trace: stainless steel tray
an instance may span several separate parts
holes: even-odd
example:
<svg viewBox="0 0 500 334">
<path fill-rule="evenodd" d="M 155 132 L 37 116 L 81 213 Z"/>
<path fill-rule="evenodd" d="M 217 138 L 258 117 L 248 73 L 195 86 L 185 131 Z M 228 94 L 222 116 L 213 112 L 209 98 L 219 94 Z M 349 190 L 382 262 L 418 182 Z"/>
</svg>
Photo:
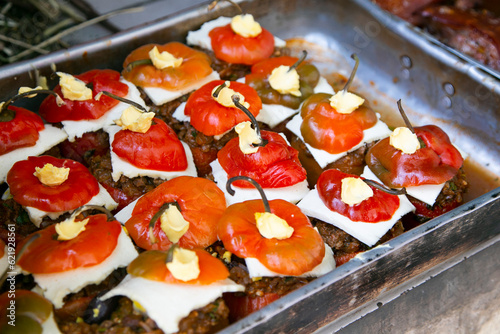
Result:
<svg viewBox="0 0 500 334">
<path fill-rule="evenodd" d="M 468 153 L 474 170 L 478 167 L 481 176 L 471 181 L 476 194 L 483 194 L 454 210 L 359 256 L 330 273 L 287 295 L 272 304 L 225 329 L 220 333 L 308 333 L 323 329 L 335 330 L 376 308 L 378 301 L 410 284 L 414 284 L 449 267 L 465 254 L 470 254 L 500 240 L 500 227 L 495 217 L 500 214 L 500 190 L 498 178 L 500 174 L 499 127 L 500 84 L 497 79 L 465 60 L 431 43 L 409 25 L 386 14 L 368 1 L 360 0 L 269 1 L 255 0 L 251 1 L 237 1 L 245 12 L 251 13 L 272 33 L 284 39 L 289 39 L 294 47 L 313 47 L 312 56 L 324 69 L 350 71 L 349 55 L 354 52 L 361 58 L 356 85 L 390 124 L 397 123 L 395 101 L 401 98 L 413 123 L 417 125 L 430 123 L 438 125 L 446 130 L 455 144 Z M 237 12 L 229 4 L 220 3 L 214 11 L 208 12 L 205 6 L 156 21 L 116 35 L 28 61 L 0 68 L 0 90 L 4 98 L 14 94 L 20 85 L 33 86 L 36 75 L 47 76 L 53 72 L 53 64 L 58 70 L 79 73 L 94 68 L 111 68 L 119 70 L 126 54 L 145 43 L 164 43 L 170 41 L 184 41 L 188 30 L 196 29 L 204 22 L 222 15 L 231 16 Z"/>
</svg>

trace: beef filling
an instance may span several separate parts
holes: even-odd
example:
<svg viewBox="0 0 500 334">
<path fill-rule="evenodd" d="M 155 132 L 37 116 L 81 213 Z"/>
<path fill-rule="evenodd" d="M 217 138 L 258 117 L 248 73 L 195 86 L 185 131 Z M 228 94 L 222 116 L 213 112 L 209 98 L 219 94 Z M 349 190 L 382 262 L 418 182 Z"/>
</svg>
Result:
<svg viewBox="0 0 500 334">
<path fill-rule="evenodd" d="M 104 155 L 89 155 L 86 160 L 89 169 L 99 183 L 103 185 L 108 191 L 115 201 L 119 202 L 119 209 L 123 208 L 123 207 L 147 192 L 152 190 L 166 180 L 156 179 L 146 176 L 131 178 L 122 175 L 118 181 L 114 181 L 112 177 L 112 168 L 110 152 L 109 151 Z"/>
<path fill-rule="evenodd" d="M 250 278 L 244 259 L 239 258 L 233 254 L 231 254 L 230 258 L 225 255 L 227 251 L 219 240 L 218 242 L 206 248 L 206 250 L 223 261 L 229 269 L 231 279 L 237 283 L 245 286 L 245 294 L 251 297 L 260 297 L 267 293 L 275 293 L 281 296 L 299 288 L 311 281 L 315 279 L 310 277 L 306 278 L 296 277 L 264 277 L 257 279 Z"/>
<path fill-rule="evenodd" d="M 319 232 L 326 244 L 332 248 L 337 266 L 341 265 L 353 257 L 358 253 L 370 249 L 370 247 L 360 241 L 342 230 L 333 225 L 314 218 L 311 218 L 312 223 L 317 227 Z M 374 247 L 387 241 L 403 233 L 404 229 L 402 221 L 400 220 L 380 239 Z"/>
<path fill-rule="evenodd" d="M 370 147 L 374 145 L 375 142 L 365 144 L 356 150 L 348 153 L 347 155 L 329 164 L 324 168 L 322 169 L 313 157 L 302 140 L 294 135 L 290 138 L 291 146 L 298 150 L 299 154 L 299 159 L 302 165 L 306 170 L 308 183 L 310 188 L 314 188 L 321 173 L 326 170 L 331 169 L 337 169 L 345 173 L 357 175 L 361 175 L 366 164 L 365 161 L 365 156 Z"/>
<path fill-rule="evenodd" d="M 57 321 L 61 332 L 70 334 L 90 334 L 111 333 L 130 334 L 137 333 L 160 334 L 164 332 L 159 329 L 154 320 L 134 309 L 132 301 L 126 297 L 121 297 L 118 301 L 118 306 L 108 319 L 99 324 L 88 324 L 82 321 Z M 180 321 L 178 334 L 207 334 L 214 333 L 224 328 L 229 324 L 228 320 L 229 310 L 221 297 L 217 300 L 199 309 L 191 311 L 191 313 Z"/>
<path fill-rule="evenodd" d="M 441 215 L 457 207 L 463 203 L 464 199 L 463 195 L 467 192 L 469 185 L 462 167 L 455 176 L 450 180 L 446 182 L 434 205 L 432 206 L 428 205 L 421 201 L 411 196 L 407 196 L 410 201 L 417 209 L 414 215 L 406 215 L 404 221 L 405 229 L 410 229 L 421 224 L 431 219 Z"/>
</svg>

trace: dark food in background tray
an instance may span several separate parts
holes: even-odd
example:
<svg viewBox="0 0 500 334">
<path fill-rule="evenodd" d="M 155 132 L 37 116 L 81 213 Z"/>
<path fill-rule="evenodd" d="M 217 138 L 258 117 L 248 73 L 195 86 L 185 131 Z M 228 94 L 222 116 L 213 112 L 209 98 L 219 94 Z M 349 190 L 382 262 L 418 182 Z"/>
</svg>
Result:
<svg viewBox="0 0 500 334">
<path fill-rule="evenodd" d="M 425 29 L 444 43 L 457 50 L 500 72 L 500 4 L 494 1 L 472 0 L 441 1 L 437 0 L 407 1 L 401 0 L 374 0 L 379 6 L 400 17 Z"/>
</svg>

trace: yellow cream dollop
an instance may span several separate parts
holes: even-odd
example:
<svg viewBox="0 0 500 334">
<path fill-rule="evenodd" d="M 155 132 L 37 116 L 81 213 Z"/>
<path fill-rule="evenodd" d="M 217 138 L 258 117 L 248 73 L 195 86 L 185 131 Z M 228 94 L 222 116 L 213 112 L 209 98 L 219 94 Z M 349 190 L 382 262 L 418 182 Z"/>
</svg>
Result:
<svg viewBox="0 0 500 334">
<path fill-rule="evenodd" d="M 155 116 L 155 112 L 149 112 L 145 113 L 132 106 L 130 106 L 123 111 L 120 119 L 115 120 L 115 123 L 120 126 L 125 130 L 129 130 L 135 132 L 146 133 L 152 125 L 152 121 Z"/>
<path fill-rule="evenodd" d="M 298 72 L 294 69 L 290 70 L 290 67 L 282 65 L 273 69 L 269 78 L 269 82 L 272 88 L 279 92 L 281 94 L 290 94 L 296 96 L 301 96 L 300 87 L 300 78 Z"/>
<path fill-rule="evenodd" d="M 249 154 L 257 152 L 259 148 L 258 146 L 253 146 L 253 144 L 261 144 L 261 138 L 257 134 L 256 130 L 251 127 L 251 122 L 246 121 L 240 123 L 235 126 L 235 130 L 239 136 L 239 146 L 241 151 L 245 154 Z"/>
<path fill-rule="evenodd" d="M 74 101 L 84 101 L 92 99 L 92 90 L 86 86 L 84 82 L 80 80 L 69 74 L 61 72 L 55 72 L 60 78 L 59 85 L 60 83 L 61 88 L 64 98 Z"/>
<path fill-rule="evenodd" d="M 198 278 L 199 274 L 200 274 L 199 261 L 197 254 L 194 251 L 181 248 L 176 248 L 173 252 L 173 257 L 172 261 L 167 263 L 166 265 L 169 270 L 176 279 L 184 281 L 187 281 Z"/>
<path fill-rule="evenodd" d="M 292 227 L 283 219 L 272 213 L 266 212 L 255 212 L 256 225 L 259 231 L 262 236 L 268 239 L 275 238 L 279 240 L 287 239 L 291 237 L 294 231 L 293 227 Z"/>
<path fill-rule="evenodd" d="M 173 55 L 170 53 L 166 51 L 164 51 L 160 53 L 157 47 L 155 46 L 154 48 L 149 51 L 149 56 L 153 64 L 156 68 L 161 70 L 162 69 L 166 68 L 171 67 L 175 68 L 180 66 L 183 62 L 183 58 L 177 58 Z"/>
<path fill-rule="evenodd" d="M 416 134 L 414 134 L 411 130 L 406 127 L 398 127 L 391 133 L 390 138 L 390 145 L 406 154 L 412 154 L 416 152 L 420 147 L 420 143 Z"/>
<path fill-rule="evenodd" d="M 46 163 L 42 168 L 38 167 L 35 167 L 35 171 L 33 175 L 38 178 L 41 183 L 47 186 L 57 186 L 62 184 L 68 179 L 69 175 L 70 168 L 62 167 L 56 167 L 49 163 Z"/>
<path fill-rule="evenodd" d="M 358 178 L 351 177 L 347 177 L 342 179 L 341 190 L 341 200 L 345 203 L 351 206 L 358 204 L 369 198 L 373 196 L 373 191 L 362 179 Z"/>
<path fill-rule="evenodd" d="M 168 238 L 172 243 L 177 243 L 184 234 L 188 231 L 189 227 L 189 222 L 185 220 L 182 214 L 179 210 L 175 205 L 170 205 L 163 213 L 160 217 L 161 228 Z"/>
<path fill-rule="evenodd" d="M 349 114 L 351 113 L 364 103 L 365 100 L 357 95 L 343 90 L 342 90 L 334 94 L 330 99 L 330 103 L 331 107 L 335 109 L 338 112 L 342 114 Z"/>
<path fill-rule="evenodd" d="M 75 221 L 73 217 L 68 219 L 63 221 L 55 225 L 55 229 L 58 235 L 58 240 L 70 240 L 75 238 L 82 232 L 87 228 L 85 227 L 89 220 L 89 217 L 81 221 Z"/>
<path fill-rule="evenodd" d="M 246 102 L 244 96 L 230 88 L 230 81 L 226 81 L 225 83 L 225 87 L 222 88 L 219 92 L 216 98 L 213 95 L 220 86 L 220 85 L 215 87 L 212 91 L 212 97 L 220 104 L 226 107 L 230 107 L 237 108 L 234 103 L 232 99 L 232 96 L 236 94 L 240 97 L 239 103 L 243 105 L 247 110 L 250 106 L 248 102 Z"/>
<path fill-rule="evenodd" d="M 259 23 L 255 21 L 253 15 L 249 14 L 244 14 L 242 15 L 237 15 L 232 18 L 231 23 L 231 27 L 234 32 L 239 35 L 246 38 L 259 36 L 258 35 L 263 31 Z"/>
</svg>

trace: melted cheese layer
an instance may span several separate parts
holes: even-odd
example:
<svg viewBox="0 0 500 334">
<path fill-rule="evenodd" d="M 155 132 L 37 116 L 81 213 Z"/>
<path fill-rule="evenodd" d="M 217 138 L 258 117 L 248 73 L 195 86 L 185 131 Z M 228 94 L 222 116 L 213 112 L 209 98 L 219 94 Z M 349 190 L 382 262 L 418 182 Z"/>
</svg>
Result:
<svg viewBox="0 0 500 334">
<path fill-rule="evenodd" d="M 178 323 L 193 310 L 200 308 L 221 297 L 224 292 L 230 292 L 245 291 L 244 286 L 237 284 L 231 280 L 227 279 L 208 285 L 174 284 L 167 284 L 162 282 L 150 280 L 144 278 L 127 275 L 123 281 L 116 287 L 100 298 L 105 300 L 114 296 L 125 296 L 138 303 L 144 308 L 147 313 L 166 334 L 171 333 L 176 333 L 179 329 Z"/>
<path fill-rule="evenodd" d="M 44 274 L 33 274 L 34 279 L 43 293 L 43 296 L 52 302 L 55 308 L 59 308 L 63 306 L 63 298 L 70 293 L 79 291 L 84 287 L 90 284 L 99 284 L 117 268 L 127 266 L 138 254 L 131 240 L 122 228 L 122 230 L 118 238 L 118 242 L 116 247 L 109 257 L 99 264 L 92 267 L 84 267 L 71 270 L 65 272 Z"/>
</svg>

